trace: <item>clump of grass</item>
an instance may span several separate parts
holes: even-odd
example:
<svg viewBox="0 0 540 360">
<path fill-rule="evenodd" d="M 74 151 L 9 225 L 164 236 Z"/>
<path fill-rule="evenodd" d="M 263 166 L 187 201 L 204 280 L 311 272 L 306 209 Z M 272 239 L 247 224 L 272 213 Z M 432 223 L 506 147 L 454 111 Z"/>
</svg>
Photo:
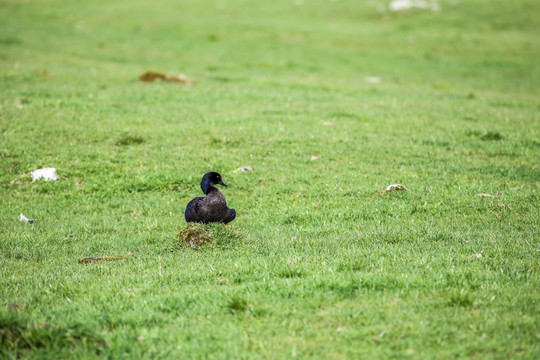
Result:
<svg viewBox="0 0 540 360">
<path fill-rule="evenodd" d="M 490 131 L 488 131 L 479 138 L 484 141 L 495 141 L 502 140 L 503 136 L 498 132 Z"/>
<path fill-rule="evenodd" d="M 27 354 L 31 351 L 43 348 L 64 347 L 68 347 L 76 345 L 83 345 L 92 348 L 98 353 L 107 346 L 105 341 L 86 326 L 78 324 L 69 328 L 56 326 L 45 322 L 35 322 L 31 323 L 11 311 L 0 311 L 0 355 L 17 354 L 17 357 L 21 357 Z"/>
<path fill-rule="evenodd" d="M 144 138 L 141 137 L 137 135 L 130 134 L 124 133 L 119 137 L 115 143 L 115 145 L 120 146 L 127 146 L 135 144 L 140 144 L 144 142 Z"/>
<path fill-rule="evenodd" d="M 472 137 L 476 137 L 481 139 L 483 141 L 498 141 L 503 139 L 503 137 L 501 133 L 500 132 L 492 131 L 483 132 L 478 130 L 467 130 L 466 132 L 465 130 L 465 135 Z"/>
<path fill-rule="evenodd" d="M 299 269 L 290 267 L 285 269 L 284 269 L 279 272 L 278 275 L 281 278 L 298 278 L 302 277 L 303 274 L 301 269 Z"/>
<path fill-rule="evenodd" d="M 184 246 L 196 248 L 209 243 L 213 241 L 210 233 L 206 229 L 203 224 L 194 223 L 190 223 L 189 225 L 177 234 L 178 238 L 182 245 Z"/>
<path fill-rule="evenodd" d="M 227 225 L 220 223 L 203 224 L 197 223 L 189 223 L 183 230 L 179 232 L 177 236 L 182 248 L 183 247 L 199 248 L 209 244 L 220 247 L 227 247 L 237 242 L 243 238 L 243 236 L 237 228 L 231 225 Z"/>
<path fill-rule="evenodd" d="M 243 312 L 247 310 L 249 306 L 248 302 L 245 298 L 237 296 L 233 296 L 229 301 L 227 304 L 227 309 L 228 307 L 229 311 L 234 313 L 239 312 Z"/>
<path fill-rule="evenodd" d="M 337 266 L 337 270 L 341 272 L 345 272 L 352 271 L 358 272 L 362 270 L 365 266 L 361 261 L 357 260 L 348 260 L 341 263 Z"/>
<path fill-rule="evenodd" d="M 459 291 L 457 291 L 451 294 L 448 300 L 448 304 L 451 306 L 462 307 L 469 307 L 473 305 L 473 301 L 469 295 L 463 290 Z"/>
</svg>

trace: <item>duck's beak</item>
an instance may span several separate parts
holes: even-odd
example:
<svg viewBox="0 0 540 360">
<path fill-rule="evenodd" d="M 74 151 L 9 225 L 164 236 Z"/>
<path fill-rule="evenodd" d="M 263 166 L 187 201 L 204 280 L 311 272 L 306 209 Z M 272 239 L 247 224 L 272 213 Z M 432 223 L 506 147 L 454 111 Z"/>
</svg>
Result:
<svg viewBox="0 0 540 360">
<path fill-rule="evenodd" d="M 219 184 L 223 186 L 228 187 L 222 180 Z"/>
</svg>

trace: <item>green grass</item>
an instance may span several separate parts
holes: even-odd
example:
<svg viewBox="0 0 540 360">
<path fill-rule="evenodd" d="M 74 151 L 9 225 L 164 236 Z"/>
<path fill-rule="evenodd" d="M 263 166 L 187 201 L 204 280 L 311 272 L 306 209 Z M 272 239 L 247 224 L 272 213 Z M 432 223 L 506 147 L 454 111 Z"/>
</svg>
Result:
<svg viewBox="0 0 540 360">
<path fill-rule="evenodd" d="M 0 0 L 0 358 L 169 358 L 173 359 L 400 358 L 540 358 L 540 206 L 540 88 L 539 1 L 440 1 L 441 11 L 412 10 L 395 14 L 379 9 L 390 1 L 285 1 L 34 1 Z M 229 187 L 222 190 L 238 216 L 232 224 L 241 236 L 196 250 L 178 246 L 177 235 L 186 225 L 182 214 L 189 199 L 201 195 L 199 183 L 203 173 L 218 170 Z M 197 85 L 138 82 L 138 76 L 148 70 L 187 74 Z M 56 167 L 61 180 L 31 182 L 29 172 L 45 166 Z M 127 256 L 126 260 L 80 265 L 81 258 Z M 405 184 L 407 192 L 380 193 L 387 185 Z M 33 225 L 18 221 L 20 213 L 37 220 Z M 233 172 L 239 166 L 252 166 L 253 172 Z M 364 78 L 376 76 L 381 83 L 367 83 Z"/>
</svg>

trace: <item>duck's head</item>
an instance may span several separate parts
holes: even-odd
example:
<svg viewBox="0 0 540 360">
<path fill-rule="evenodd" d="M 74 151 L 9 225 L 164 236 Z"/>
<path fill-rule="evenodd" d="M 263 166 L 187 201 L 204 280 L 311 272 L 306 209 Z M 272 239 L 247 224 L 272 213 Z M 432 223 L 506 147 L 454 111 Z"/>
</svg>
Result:
<svg viewBox="0 0 540 360">
<path fill-rule="evenodd" d="M 207 172 L 203 177 L 201 181 L 201 187 L 202 191 L 207 195 L 210 191 L 214 186 L 214 185 L 219 184 L 223 186 L 227 186 L 222 180 L 222 178 L 220 174 L 216 172 Z"/>
</svg>

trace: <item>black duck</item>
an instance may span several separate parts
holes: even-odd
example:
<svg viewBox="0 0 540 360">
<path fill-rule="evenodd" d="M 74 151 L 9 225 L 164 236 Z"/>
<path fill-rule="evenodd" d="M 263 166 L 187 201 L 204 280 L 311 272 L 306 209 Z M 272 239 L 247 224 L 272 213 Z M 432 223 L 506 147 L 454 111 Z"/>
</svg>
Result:
<svg viewBox="0 0 540 360">
<path fill-rule="evenodd" d="M 229 209 L 224 196 L 214 185 L 219 184 L 227 187 L 227 185 L 223 182 L 220 174 L 216 172 L 209 172 L 202 177 L 201 184 L 201 188 L 206 197 L 196 197 L 188 203 L 185 213 L 186 222 L 193 222 L 206 223 L 217 222 L 228 223 L 235 219 L 236 213 L 234 209 Z"/>
</svg>

